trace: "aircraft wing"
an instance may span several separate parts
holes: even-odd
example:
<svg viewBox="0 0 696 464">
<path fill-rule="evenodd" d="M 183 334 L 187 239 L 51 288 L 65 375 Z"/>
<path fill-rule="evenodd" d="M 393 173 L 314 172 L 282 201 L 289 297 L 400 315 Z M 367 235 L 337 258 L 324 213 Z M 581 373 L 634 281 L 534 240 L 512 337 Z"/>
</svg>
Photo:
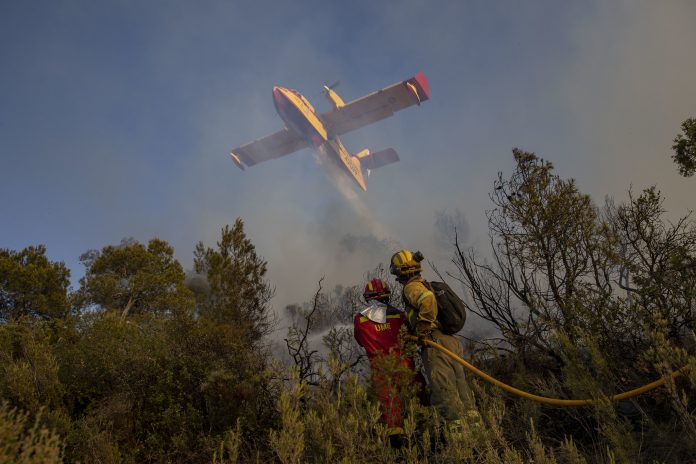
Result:
<svg viewBox="0 0 696 464">
<path fill-rule="evenodd" d="M 230 154 L 231 158 L 240 169 L 244 170 L 245 166 L 252 166 L 261 162 L 281 157 L 299 150 L 308 146 L 306 141 L 286 128 L 275 133 L 233 149 Z"/>
<path fill-rule="evenodd" d="M 350 102 L 334 110 L 321 114 L 320 117 L 331 136 L 338 136 L 382 119 L 392 116 L 394 112 L 422 102 L 429 99 L 429 84 L 424 74 L 420 71 L 415 77 L 391 85 L 385 88 Z"/>
</svg>

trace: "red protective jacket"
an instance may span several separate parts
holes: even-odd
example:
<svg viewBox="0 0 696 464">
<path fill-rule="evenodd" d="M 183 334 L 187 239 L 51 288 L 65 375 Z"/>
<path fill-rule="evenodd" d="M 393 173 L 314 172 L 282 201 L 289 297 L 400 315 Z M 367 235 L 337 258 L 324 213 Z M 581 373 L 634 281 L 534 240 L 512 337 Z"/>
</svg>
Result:
<svg viewBox="0 0 696 464">
<path fill-rule="evenodd" d="M 390 306 L 387 310 L 386 323 L 376 323 L 359 313 L 354 316 L 354 335 L 356 340 L 365 350 L 371 364 L 373 382 L 382 407 L 382 421 L 391 429 L 390 433 L 398 433 L 403 424 L 399 395 L 402 385 L 412 380 L 412 375 L 405 376 L 398 373 L 398 369 L 389 369 L 389 373 L 382 372 L 385 366 L 389 363 L 389 359 L 385 359 L 385 355 L 393 355 L 392 359 L 413 372 L 414 364 L 412 358 L 402 357 L 399 345 L 399 335 L 401 326 L 406 323 L 406 314 Z"/>
</svg>

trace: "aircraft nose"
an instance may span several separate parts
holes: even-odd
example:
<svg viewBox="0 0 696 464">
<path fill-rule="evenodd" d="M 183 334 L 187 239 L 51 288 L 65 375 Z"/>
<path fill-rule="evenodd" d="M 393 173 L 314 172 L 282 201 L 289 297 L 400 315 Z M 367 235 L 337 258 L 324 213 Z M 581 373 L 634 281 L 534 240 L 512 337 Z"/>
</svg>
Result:
<svg viewBox="0 0 696 464">
<path fill-rule="evenodd" d="M 278 106 L 283 107 L 285 107 L 285 105 L 287 98 L 283 92 L 283 88 L 278 86 L 274 86 L 273 89 L 273 99 L 277 109 Z"/>
</svg>

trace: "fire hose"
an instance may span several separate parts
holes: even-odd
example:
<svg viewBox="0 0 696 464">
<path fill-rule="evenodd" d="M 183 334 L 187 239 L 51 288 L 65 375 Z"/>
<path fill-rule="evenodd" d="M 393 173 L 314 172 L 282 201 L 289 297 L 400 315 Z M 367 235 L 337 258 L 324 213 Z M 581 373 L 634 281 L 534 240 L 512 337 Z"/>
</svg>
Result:
<svg viewBox="0 0 696 464">
<path fill-rule="evenodd" d="M 432 340 L 426 339 L 421 339 L 420 342 L 429 346 L 442 352 L 447 355 L 477 376 L 498 387 L 514 395 L 541 403 L 557 406 L 571 407 L 572 406 L 587 406 L 592 404 L 596 401 L 592 399 L 565 399 L 551 398 L 537 395 L 518 389 L 492 377 L 474 366 L 453 352 Z M 666 378 L 662 378 L 629 391 L 614 395 L 608 398 L 610 401 L 614 402 L 634 397 L 657 388 L 665 384 Z M 667 378 L 675 379 L 683 374 L 687 371 L 689 366 L 686 365 L 671 373 Z"/>
</svg>

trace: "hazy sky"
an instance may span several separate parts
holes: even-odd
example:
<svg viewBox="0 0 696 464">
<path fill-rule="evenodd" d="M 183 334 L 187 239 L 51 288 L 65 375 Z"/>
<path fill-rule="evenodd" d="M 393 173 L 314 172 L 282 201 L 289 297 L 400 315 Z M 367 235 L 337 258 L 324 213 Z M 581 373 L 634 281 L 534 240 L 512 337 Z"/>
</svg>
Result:
<svg viewBox="0 0 696 464">
<path fill-rule="evenodd" d="M 486 247 L 485 210 L 491 206 L 488 195 L 497 171 L 512 172 L 511 147 L 521 147 L 552 161 L 562 177 L 576 177 L 579 187 L 600 203 L 608 195 L 623 201 L 630 185 L 637 191 L 655 183 L 663 192 L 671 215 L 683 215 L 696 206 L 696 179 L 680 178 L 670 158 L 670 147 L 683 119 L 696 115 L 696 1 L 501 2 L 427 1 L 246 1 L 26 1 L 0 1 L 0 247 L 19 249 L 31 244 L 46 243 L 50 259 L 64 261 L 72 269 L 74 281 L 84 272 L 78 260 L 80 253 L 131 237 L 144 242 L 157 235 L 171 243 L 185 268 L 192 268 L 192 252 L 197 240 L 212 246 L 222 226 L 241 216 L 259 253 L 269 262 L 269 279 L 276 288 L 275 306 L 310 299 L 321 276 L 329 283 L 359 284 L 364 272 L 386 261 L 398 245 L 420 250 L 443 266 L 451 252 L 435 229 L 437 210 L 446 210 L 468 224 L 468 245 Z M 298 89 L 321 111 L 329 109 L 320 92 L 322 83 L 341 80 L 337 92 L 348 101 L 422 71 L 429 78 L 432 100 L 342 138 L 349 150 L 396 148 L 402 161 L 372 172 L 366 194 L 349 186 L 350 201 L 316 163 L 309 149 L 241 172 L 228 158 L 229 149 L 282 128 L 270 98 L 273 84 Z"/>
</svg>

